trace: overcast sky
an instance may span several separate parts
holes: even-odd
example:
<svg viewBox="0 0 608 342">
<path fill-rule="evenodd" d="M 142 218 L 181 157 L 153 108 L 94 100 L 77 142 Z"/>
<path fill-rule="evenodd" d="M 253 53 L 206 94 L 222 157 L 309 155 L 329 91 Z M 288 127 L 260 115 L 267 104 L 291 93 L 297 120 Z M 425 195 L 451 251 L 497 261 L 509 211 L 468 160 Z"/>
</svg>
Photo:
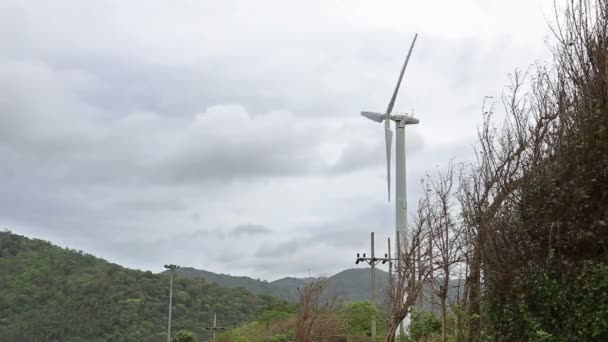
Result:
<svg viewBox="0 0 608 342">
<path fill-rule="evenodd" d="M 446 165 L 450 159 L 465 160 L 471 156 L 484 96 L 499 98 L 512 71 L 549 58 L 547 19 L 553 17 L 552 1 L 529 0 L 397 1 L 236 1 L 132 1 L 59 1 L 0 0 L 0 228 L 84 251 L 125 266 L 157 272 L 167 263 L 271 280 L 288 275 L 329 274 L 354 266 L 354 253 L 369 250 L 369 231 L 376 231 L 379 253 L 385 253 L 386 238 L 394 232 L 394 203 L 387 203 L 382 125 L 360 117 L 360 110 L 385 110 L 407 49 L 415 32 L 420 34 L 394 110 L 413 113 L 422 122 L 407 129 L 409 210 L 413 210 L 420 193 L 419 179 L 427 172 Z"/>
</svg>

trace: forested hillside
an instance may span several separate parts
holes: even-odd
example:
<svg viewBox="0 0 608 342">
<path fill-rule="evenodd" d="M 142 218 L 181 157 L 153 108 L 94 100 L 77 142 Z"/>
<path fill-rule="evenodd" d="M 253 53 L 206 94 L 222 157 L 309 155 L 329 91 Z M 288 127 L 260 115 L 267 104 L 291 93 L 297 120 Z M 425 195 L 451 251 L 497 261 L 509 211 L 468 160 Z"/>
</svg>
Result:
<svg viewBox="0 0 608 342">
<path fill-rule="evenodd" d="M 177 271 L 180 276 L 197 279 L 204 279 L 210 282 L 215 283 L 223 287 L 236 288 L 243 288 L 255 294 L 268 295 L 290 301 L 296 301 L 298 298 L 298 288 L 304 286 L 306 279 L 290 277 L 282 278 L 271 282 L 240 276 L 240 277 L 224 274 L 218 274 L 202 270 L 198 270 L 193 268 L 181 268 Z M 333 294 L 346 301 L 354 301 L 369 300 L 371 287 L 370 272 L 369 266 L 360 268 L 344 270 L 328 278 L 329 287 L 327 292 Z M 376 276 L 377 288 L 382 290 L 386 288 L 388 281 L 388 273 L 380 269 L 376 269 Z"/>
<path fill-rule="evenodd" d="M 220 274 L 188 267 L 182 267 L 176 271 L 181 276 L 186 278 L 203 279 L 209 282 L 214 283 L 222 287 L 233 288 L 243 288 L 252 293 L 263 295 L 271 295 L 275 297 L 290 301 L 295 301 L 297 297 L 297 287 L 304 283 L 304 279 L 291 278 L 296 281 L 295 286 L 281 286 L 280 280 L 273 282 L 266 281 L 243 276 L 234 276 L 227 274 Z"/>
<path fill-rule="evenodd" d="M 166 341 L 166 332 L 169 280 L 169 276 L 128 269 L 82 252 L 58 247 L 44 241 L 31 239 L 5 231 L 0 233 L 0 341 L 22 342 L 37 341 Z M 286 308 L 286 303 L 271 297 L 254 295 L 242 289 L 227 289 L 200 279 L 188 279 L 177 276 L 174 285 L 173 331 L 184 329 L 194 332 L 199 338 L 208 336 L 203 327 L 211 324 L 214 311 L 223 326 L 233 327 L 255 319 L 267 310 Z"/>
</svg>

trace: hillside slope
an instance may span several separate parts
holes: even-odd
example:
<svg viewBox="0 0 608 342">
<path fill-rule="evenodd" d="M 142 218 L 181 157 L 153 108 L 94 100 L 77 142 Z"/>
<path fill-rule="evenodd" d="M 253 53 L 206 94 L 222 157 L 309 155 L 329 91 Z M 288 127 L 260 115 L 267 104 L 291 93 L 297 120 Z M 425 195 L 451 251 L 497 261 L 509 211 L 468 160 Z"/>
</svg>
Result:
<svg viewBox="0 0 608 342">
<path fill-rule="evenodd" d="M 61 248 L 41 240 L 30 239 L 5 231 L 0 233 L 0 341 L 22 342 L 57 341 L 166 341 L 166 323 L 169 280 L 167 275 L 131 270 L 82 252 Z M 217 312 L 218 320 L 228 328 L 255 319 L 258 313 L 277 306 L 282 306 L 285 302 L 266 296 L 256 296 L 242 289 L 222 288 L 215 284 L 199 279 L 188 279 L 177 276 L 174 285 L 173 331 L 185 329 L 195 332 L 199 337 L 208 337 L 203 327 L 212 321 L 213 313 Z"/>
<path fill-rule="evenodd" d="M 290 277 L 282 278 L 271 282 L 240 276 L 239 277 L 225 274 L 220 274 L 192 268 L 182 268 L 178 270 L 180 276 L 197 279 L 203 279 L 218 284 L 219 286 L 231 288 L 243 288 L 255 294 L 264 295 L 269 295 L 289 301 L 296 301 L 298 297 L 297 287 L 303 287 L 307 279 Z M 370 272 L 369 267 L 350 269 L 337 273 L 329 278 L 329 292 L 337 295 L 342 299 L 348 301 L 369 300 L 371 287 Z M 388 283 L 388 273 L 377 268 L 376 273 L 376 278 L 378 289 L 385 289 Z"/>
<path fill-rule="evenodd" d="M 217 274 L 212 272 L 190 268 L 183 268 L 178 271 L 180 276 L 198 279 L 203 279 L 223 287 L 234 288 L 242 288 L 259 295 L 268 295 L 288 301 L 295 302 L 298 298 L 297 289 L 302 287 L 307 283 L 305 278 L 286 277 L 270 282 L 242 276 L 234 276 L 226 274 Z M 331 295 L 336 295 L 340 300 L 348 302 L 361 301 L 370 301 L 371 292 L 370 267 L 362 267 L 345 270 L 329 277 L 329 285 L 327 293 Z M 423 290 L 423 310 L 439 313 L 438 301 L 428 284 Z M 384 291 L 388 285 L 388 273 L 380 269 L 376 269 L 377 302 L 381 305 L 384 301 Z M 452 279 L 448 295 L 450 302 L 454 302 L 461 294 L 464 280 Z M 431 304 L 431 297 L 435 304 Z"/>
</svg>

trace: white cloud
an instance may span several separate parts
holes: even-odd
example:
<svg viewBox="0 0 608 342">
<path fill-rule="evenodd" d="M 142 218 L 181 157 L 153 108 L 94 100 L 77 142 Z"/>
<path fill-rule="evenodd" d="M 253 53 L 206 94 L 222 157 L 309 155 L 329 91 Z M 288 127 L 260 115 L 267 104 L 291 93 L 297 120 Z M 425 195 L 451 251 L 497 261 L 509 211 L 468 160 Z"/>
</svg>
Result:
<svg viewBox="0 0 608 342">
<path fill-rule="evenodd" d="M 218 271 L 270 277 L 305 274 L 311 264 L 317 273 L 330 273 L 351 266 L 353 253 L 367 246 L 368 232 L 390 235 L 394 207 L 386 201 L 382 126 L 359 117 L 358 111 L 385 109 L 409 42 L 416 30 L 421 33 L 395 110 L 414 112 L 422 123 L 408 129 L 408 167 L 410 203 L 416 203 L 419 177 L 455 156 L 466 158 L 475 139 L 482 98 L 488 94 L 498 98 L 510 72 L 548 56 L 543 40 L 547 34 L 545 18 L 552 11 L 542 1 L 441 1 L 419 2 L 315 1 L 298 3 L 278 1 L 183 1 L 178 3 L 161 1 L 52 2 L 0 0 L 0 151 L 0 223 L 19 232 L 91 252 L 127 266 L 159 270 L 162 263 L 171 262 Z M 264 227 L 275 234 L 231 234 L 236 227 Z M 292 253 L 268 260 L 264 255 L 287 246 Z"/>
</svg>

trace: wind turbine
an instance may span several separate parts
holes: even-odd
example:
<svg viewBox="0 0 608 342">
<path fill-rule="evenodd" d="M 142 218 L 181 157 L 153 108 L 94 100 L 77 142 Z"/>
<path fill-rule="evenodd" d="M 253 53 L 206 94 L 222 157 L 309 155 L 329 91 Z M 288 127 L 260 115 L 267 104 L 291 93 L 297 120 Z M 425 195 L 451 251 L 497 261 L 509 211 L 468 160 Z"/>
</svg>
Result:
<svg viewBox="0 0 608 342">
<path fill-rule="evenodd" d="M 395 122 L 396 134 L 396 187 L 395 196 L 396 218 L 396 231 L 400 231 L 402 236 L 406 236 L 407 224 L 407 206 L 406 187 L 405 126 L 419 123 L 418 119 L 404 113 L 392 113 L 395 101 L 407 66 L 417 38 L 417 33 L 412 42 L 401 70 L 399 77 L 388 106 L 386 113 L 382 113 L 362 111 L 361 115 L 369 119 L 380 123 L 384 122 L 385 128 L 386 159 L 387 171 L 388 199 L 390 203 L 391 177 L 391 149 L 393 133 L 391 129 L 390 119 Z"/>
<path fill-rule="evenodd" d="M 399 240 L 399 236 L 407 237 L 407 206 L 406 183 L 406 161 L 405 138 L 405 125 L 419 124 L 419 120 L 405 113 L 392 113 L 395 101 L 407 66 L 418 35 L 415 34 L 403 65 L 395 88 L 385 113 L 362 111 L 361 115 L 376 122 L 380 123 L 384 122 L 385 128 L 386 159 L 387 171 L 387 177 L 388 199 L 390 203 L 390 196 L 391 184 L 390 180 L 391 172 L 391 149 L 393 133 L 391 129 L 390 119 L 395 122 L 396 134 L 396 189 L 395 193 L 396 223 L 396 250 L 398 267 L 400 267 L 400 255 L 403 251 L 404 244 Z M 404 330 L 409 324 L 409 320 L 407 317 L 400 326 L 400 333 L 403 334 Z"/>
</svg>

